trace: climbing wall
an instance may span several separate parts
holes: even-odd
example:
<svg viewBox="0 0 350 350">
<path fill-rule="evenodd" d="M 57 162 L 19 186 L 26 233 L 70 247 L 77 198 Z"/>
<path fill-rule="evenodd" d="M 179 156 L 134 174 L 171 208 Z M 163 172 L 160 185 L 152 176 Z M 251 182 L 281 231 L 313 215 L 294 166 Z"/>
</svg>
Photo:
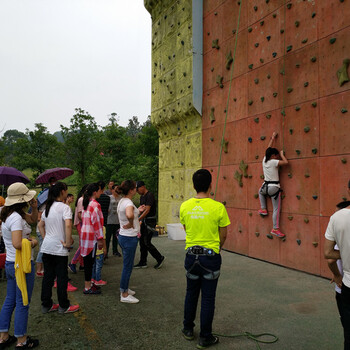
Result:
<svg viewBox="0 0 350 350">
<path fill-rule="evenodd" d="M 145 0 L 144 4 L 152 17 L 152 108 L 151 119 L 158 131 L 160 139 L 159 144 L 159 174 L 158 223 L 162 226 L 166 226 L 166 224 L 179 222 L 179 207 L 184 200 L 194 195 L 191 178 L 194 171 L 201 167 L 202 162 L 201 117 L 200 112 L 195 108 L 193 99 L 194 91 L 193 73 L 192 8 L 192 2 L 185 0 L 165 0 L 161 1 Z"/>
<path fill-rule="evenodd" d="M 232 223 L 225 246 L 229 250 L 318 275 L 330 276 L 323 255 L 324 231 L 337 203 L 347 199 L 347 183 L 350 177 L 350 84 L 349 80 L 350 44 L 350 0 L 319 1 L 311 0 L 204 0 L 203 41 L 204 58 L 203 65 L 203 91 L 202 152 L 203 166 L 212 172 L 214 183 L 212 196 L 226 205 Z M 280 169 L 280 179 L 283 190 L 280 226 L 286 237 L 282 240 L 269 234 L 272 227 L 272 216 L 262 218 L 256 213 L 259 208 L 258 190 L 263 180 L 261 162 L 273 131 L 279 132 L 276 147 L 284 150 L 290 164 Z M 272 210 L 269 200 L 268 211 Z"/>
</svg>

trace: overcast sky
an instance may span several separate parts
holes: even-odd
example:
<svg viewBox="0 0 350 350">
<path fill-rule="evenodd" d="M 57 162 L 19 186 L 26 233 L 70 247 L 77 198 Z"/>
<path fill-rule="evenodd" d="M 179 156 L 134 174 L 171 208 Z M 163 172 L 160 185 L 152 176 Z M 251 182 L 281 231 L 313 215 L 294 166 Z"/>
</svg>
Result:
<svg viewBox="0 0 350 350">
<path fill-rule="evenodd" d="M 0 0 L 0 130 L 17 129 L 24 132 L 26 128 L 33 130 L 35 123 L 43 123 L 51 133 L 60 130 L 60 123 L 68 127 L 75 108 L 79 107 L 89 112 L 99 125 L 107 125 L 109 113 L 117 113 L 123 126 L 127 125 L 128 119 L 135 115 L 144 123 L 151 110 L 151 19 L 141 0 Z"/>
</svg>

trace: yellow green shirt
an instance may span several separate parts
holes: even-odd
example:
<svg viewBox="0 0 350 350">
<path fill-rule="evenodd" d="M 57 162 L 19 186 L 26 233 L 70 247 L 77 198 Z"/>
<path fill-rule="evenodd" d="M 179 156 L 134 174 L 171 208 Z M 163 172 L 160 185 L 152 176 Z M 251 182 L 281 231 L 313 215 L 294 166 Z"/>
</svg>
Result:
<svg viewBox="0 0 350 350">
<path fill-rule="evenodd" d="M 183 203 L 180 208 L 180 221 L 186 228 L 186 249 L 196 245 L 202 246 L 209 249 L 213 249 L 216 253 L 220 253 L 220 244 L 219 227 L 225 227 L 231 224 L 225 207 L 222 203 L 216 201 L 210 198 L 203 198 L 199 199 L 195 198 L 191 198 Z"/>
</svg>

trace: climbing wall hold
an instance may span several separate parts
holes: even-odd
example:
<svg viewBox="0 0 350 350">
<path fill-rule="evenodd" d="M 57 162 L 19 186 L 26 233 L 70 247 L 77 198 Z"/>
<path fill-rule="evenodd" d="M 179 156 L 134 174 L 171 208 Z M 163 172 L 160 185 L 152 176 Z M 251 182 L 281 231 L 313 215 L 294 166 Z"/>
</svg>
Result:
<svg viewBox="0 0 350 350">
<path fill-rule="evenodd" d="M 249 33 L 252 32 L 252 27 L 249 27 L 248 30 Z"/>
<path fill-rule="evenodd" d="M 219 39 L 216 39 L 212 41 L 212 48 L 220 49 L 219 43 Z"/>
<path fill-rule="evenodd" d="M 254 122 L 259 123 L 259 117 L 255 117 L 257 118 L 254 118 Z"/>
<path fill-rule="evenodd" d="M 300 68 L 300 63 L 296 63 L 295 66 L 296 68 Z"/>
<path fill-rule="evenodd" d="M 246 178 L 248 177 L 247 173 L 248 165 L 246 164 L 245 163 L 242 159 L 239 166 L 239 167 L 242 172 L 244 177 Z"/>
<path fill-rule="evenodd" d="M 223 76 L 222 78 L 219 74 L 216 79 L 216 83 L 218 84 L 220 88 L 221 88 L 225 87 L 223 85 Z"/>
<path fill-rule="evenodd" d="M 211 70 L 212 73 L 214 71 L 214 67 L 212 67 Z"/>
<path fill-rule="evenodd" d="M 291 9 L 292 5 L 292 3 L 288 3 L 286 7 L 288 8 L 286 9 Z"/>
<path fill-rule="evenodd" d="M 225 207 L 226 205 L 226 201 L 222 201 L 222 203 Z"/>
<path fill-rule="evenodd" d="M 255 43 L 254 45 L 256 48 L 259 47 L 259 43 Z"/>
<path fill-rule="evenodd" d="M 293 220 L 293 216 L 288 216 L 288 218 L 291 222 Z"/>
<path fill-rule="evenodd" d="M 262 141 L 266 139 L 266 136 L 261 136 L 260 138 Z"/>
<path fill-rule="evenodd" d="M 316 12 L 313 12 L 311 16 L 313 19 L 316 15 Z"/>
<path fill-rule="evenodd" d="M 270 239 L 274 239 L 273 238 L 272 234 L 267 234 L 266 237 Z"/>
<path fill-rule="evenodd" d="M 281 115 L 286 116 L 285 110 L 286 109 L 282 108 L 281 113 Z"/>
<path fill-rule="evenodd" d="M 304 218 L 304 222 L 307 223 L 309 223 L 309 219 L 308 218 Z"/>
<path fill-rule="evenodd" d="M 288 93 L 290 93 L 294 90 L 293 89 L 292 87 L 288 87 L 287 90 Z"/>
<path fill-rule="evenodd" d="M 229 141 L 223 141 L 223 149 L 224 153 L 228 153 L 228 145 Z"/>
<path fill-rule="evenodd" d="M 261 21 L 260 24 L 260 26 L 263 26 L 264 25 L 264 21 Z"/>
<path fill-rule="evenodd" d="M 213 142 L 214 140 L 214 138 L 212 137 L 210 137 L 210 141 Z"/>
<path fill-rule="evenodd" d="M 302 108 L 301 107 L 297 105 L 296 107 L 295 105 L 295 110 L 298 111 Z"/>
<path fill-rule="evenodd" d="M 257 11 L 258 9 L 258 7 L 256 6 L 254 6 L 254 11 Z"/>
<path fill-rule="evenodd" d="M 250 137 L 248 137 L 248 142 L 251 143 L 252 143 L 252 138 Z"/>
<path fill-rule="evenodd" d="M 255 159 L 259 159 L 259 155 L 257 155 L 256 154 Z"/>
<path fill-rule="evenodd" d="M 310 61 L 311 59 L 311 62 L 316 62 L 317 60 L 316 56 L 312 56 L 314 57 L 311 57 Z"/>
<path fill-rule="evenodd" d="M 260 235 L 260 233 L 259 232 L 255 232 L 256 237 L 259 237 Z"/>
<path fill-rule="evenodd" d="M 232 32 L 234 35 L 236 33 L 236 29 L 233 29 Z"/>
<path fill-rule="evenodd" d="M 273 15 L 273 18 L 276 18 L 277 16 L 277 14 L 275 12 Z"/>
<path fill-rule="evenodd" d="M 333 37 L 334 38 L 332 38 L 329 40 L 330 44 L 334 44 L 335 43 L 337 39 Z"/>
<path fill-rule="evenodd" d="M 347 163 L 347 159 L 343 158 L 342 157 L 341 161 L 344 165 L 345 164 Z"/>
<path fill-rule="evenodd" d="M 313 195 L 312 198 L 315 200 L 317 200 L 318 196 L 317 195 Z"/>
<path fill-rule="evenodd" d="M 298 245 L 301 245 L 301 241 L 302 240 L 298 239 L 296 241 Z"/>
<path fill-rule="evenodd" d="M 269 42 L 271 38 L 271 36 L 268 36 L 266 38 Z"/>
<path fill-rule="evenodd" d="M 250 69 L 254 68 L 253 67 L 253 64 L 249 64 L 248 67 Z"/>
<path fill-rule="evenodd" d="M 302 40 L 301 43 L 305 44 L 306 42 L 307 44 L 308 38 L 306 38 Z"/>
<path fill-rule="evenodd" d="M 318 242 L 312 242 L 313 246 L 316 248 L 318 246 Z"/>
<path fill-rule="evenodd" d="M 276 52 L 273 52 L 272 55 L 274 58 L 278 55 L 277 54 Z"/>
<path fill-rule="evenodd" d="M 317 154 L 318 150 L 317 148 L 313 148 L 312 151 L 313 154 Z"/>
<path fill-rule="evenodd" d="M 304 176 L 305 178 L 309 178 L 310 176 L 310 174 L 308 172 L 304 174 Z"/>
<path fill-rule="evenodd" d="M 267 79 L 270 79 L 271 77 L 271 75 L 269 73 L 267 76 Z"/>
<path fill-rule="evenodd" d="M 338 82 L 340 87 L 345 83 L 349 81 L 350 80 L 347 71 L 348 67 L 350 63 L 350 59 L 345 59 L 344 58 L 342 67 L 337 71 Z"/>
<path fill-rule="evenodd" d="M 264 63 L 264 59 L 260 58 L 260 62 L 263 63 Z"/>
<path fill-rule="evenodd" d="M 258 84 L 259 83 L 259 79 L 257 78 L 255 79 L 254 80 L 255 84 Z"/>
<path fill-rule="evenodd" d="M 296 155 L 300 155 L 301 151 L 298 149 L 297 149 L 294 151 L 298 154 Z"/>
<path fill-rule="evenodd" d="M 307 87 L 309 84 L 309 82 L 305 82 L 304 85 L 304 87 Z"/>
<path fill-rule="evenodd" d="M 292 50 L 293 46 L 291 45 L 289 45 L 288 47 L 287 45 L 286 52 L 290 52 Z"/>
<path fill-rule="evenodd" d="M 284 33 L 284 29 L 280 29 L 280 33 L 283 34 Z"/>
<path fill-rule="evenodd" d="M 271 114 L 267 114 L 266 117 L 268 119 L 272 118 L 271 117 Z"/>
<path fill-rule="evenodd" d="M 295 27 L 299 27 L 300 23 L 300 21 L 295 21 Z"/>
<path fill-rule="evenodd" d="M 251 212 L 250 212 L 247 214 L 251 217 L 253 213 Z"/>
<path fill-rule="evenodd" d="M 248 103 L 248 105 L 252 105 L 253 104 L 253 100 L 249 100 Z"/>
<path fill-rule="evenodd" d="M 311 103 L 312 107 L 315 107 L 313 108 L 317 107 L 317 102 L 313 102 Z"/>
<path fill-rule="evenodd" d="M 341 114 L 342 112 L 343 114 L 348 112 L 349 111 L 345 108 L 342 108 L 341 110 Z"/>
<path fill-rule="evenodd" d="M 262 175 L 264 174 L 260 175 L 260 178 L 264 180 L 264 175 Z"/>
<path fill-rule="evenodd" d="M 256 200 L 259 196 L 257 192 L 255 195 L 254 193 L 254 197 Z"/>
<path fill-rule="evenodd" d="M 213 196 L 214 194 L 214 192 L 210 192 L 210 195 Z"/>
<path fill-rule="evenodd" d="M 264 102 L 264 98 L 265 99 L 262 95 L 262 97 L 260 97 L 261 102 Z"/>
<path fill-rule="evenodd" d="M 243 175 L 238 171 L 236 170 L 235 174 L 234 175 L 234 179 L 237 180 L 238 183 L 240 187 L 243 187 L 243 184 L 242 179 Z"/>
<path fill-rule="evenodd" d="M 278 93 L 276 92 L 274 92 L 273 95 L 273 97 L 277 97 Z"/>
<path fill-rule="evenodd" d="M 292 173 L 288 173 L 288 177 L 291 178 L 293 177 Z"/>
<path fill-rule="evenodd" d="M 296 195 L 296 197 L 299 201 L 301 198 L 301 196 L 300 195 Z"/>
<path fill-rule="evenodd" d="M 228 54 L 226 56 L 226 69 L 229 70 L 230 70 L 231 65 L 233 61 L 233 59 L 231 51 L 231 49 Z"/>
<path fill-rule="evenodd" d="M 214 113 L 215 109 L 214 107 L 211 107 L 210 117 L 210 121 L 212 125 L 215 121 L 216 120 L 215 117 Z"/>
<path fill-rule="evenodd" d="M 309 126 L 305 126 L 304 128 L 304 132 L 307 133 L 310 131 L 310 127 Z"/>
</svg>

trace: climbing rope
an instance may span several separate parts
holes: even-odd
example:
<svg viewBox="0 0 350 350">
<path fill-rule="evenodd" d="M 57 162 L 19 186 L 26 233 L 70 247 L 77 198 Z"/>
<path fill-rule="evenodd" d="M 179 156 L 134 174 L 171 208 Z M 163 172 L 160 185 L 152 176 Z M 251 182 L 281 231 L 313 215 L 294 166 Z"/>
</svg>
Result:
<svg viewBox="0 0 350 350">
<path fill-rule="evenodd" d="M 286 45 L 286 35 L 285 31 L 286 23 L 286 3 L 287 1 L 285 0 L 284 3 L 284 30 L 283 34 L 284 38 L 283 43 L 284 46 L 283 51 L 283 66 L 282 70 L 283 74 L 282 81 L 282 90 L 283 88 L 282 97 L 282 113 L 281 111 L 282 117 L 282 148 L 283 152 L 285 150 L 284 145 L 284 137 L 285 117 L 286 116 L 285 109 L 285 77 L 286 73 L 285 71 Z"/>
<path fill-rule="evenodd" d="M 217 189 L 218 185 L 218 181 L 220 172 L 222 153 L 224 144 L 224 139 L 227 121 L 228 113 L 229 101 L 231 89 L 235 60 L 236 52 L 238 37 L 239 27 L 240 23 L 241 11 L 243 0 L 239 1 L 239 10 L 238 17 L 237 26 L 235 34 L 235 43 L 233 57 L 232 67 L 229 85 L 228 97 L 227 99 L 226 110 L 225 119 L 222 137 L 221 142 L 219 160 L 218 170 L 215 189 L 214 196 L 214 200 L 216 197 Z"/>
<path fill-rule="evenodd" d="M 266 344 L 271 344 L 276 342 L 280 339 L 275 335 L 270 333 L 267 333 L 253 334 L 249 332 L 245 332 L 240 334 L 227 335 L 215 333 L 212 334 L 214 335 L 223 337 L 232 338 L 245 337 L 255 342 L 258 350 L 261 350 L 259 343 Z M 263 337 L 269 337 L 273 338 L 269 340 L 267 339 L 259 339 Z"/>
</svg>

